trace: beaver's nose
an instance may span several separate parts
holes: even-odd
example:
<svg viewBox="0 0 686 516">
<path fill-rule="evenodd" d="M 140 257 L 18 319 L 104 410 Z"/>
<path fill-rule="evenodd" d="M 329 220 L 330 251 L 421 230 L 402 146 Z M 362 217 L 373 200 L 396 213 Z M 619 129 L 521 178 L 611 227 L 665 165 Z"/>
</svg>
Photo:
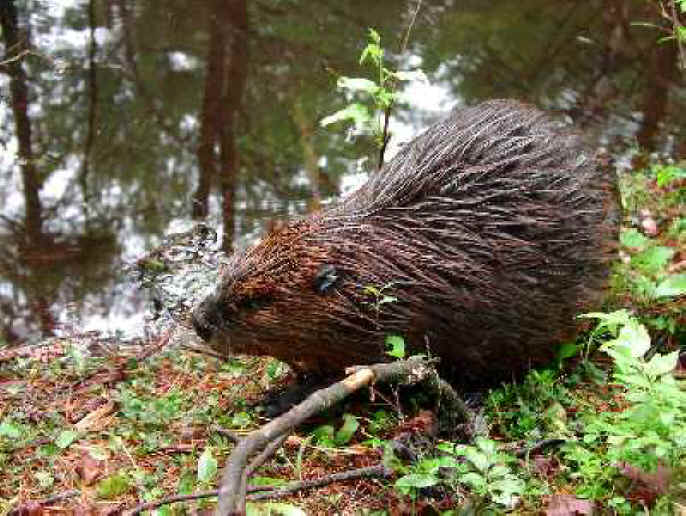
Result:
<svg viewBox="0 0 686 516">
<path fill-rule="evenodd" d="M 215 304 L 211 299 L 206 299 L 192 312 L 192 323 L 196 332 L 203 340 L 208 341 L 212 338 L 218 326 L 217 323 L 216 309 Z"/>
</svg>

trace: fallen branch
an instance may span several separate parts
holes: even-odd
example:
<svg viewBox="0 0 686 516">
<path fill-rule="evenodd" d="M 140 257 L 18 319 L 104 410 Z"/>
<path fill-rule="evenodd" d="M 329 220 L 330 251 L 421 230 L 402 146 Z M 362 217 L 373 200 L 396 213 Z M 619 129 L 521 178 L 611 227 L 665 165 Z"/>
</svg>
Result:
<svg viewBox="0 0 686 516">
<path fill-rule="evenodd" d="M 44 507 L 60 501 L 78 496 L 82 493 L 78 490 L 70 490 L 49 497 L 41 500 L 33 501 L 28 501 L 9 511 L 7 516 L 18 516 L 22 514 L 42 514 L 43 512 L 42 508 Z"/>
<path fill-rule="evenodd" d="M 519 449 L 515 450 L 515 456 L 519 458 L 523 458 L 530 455 L 534 455 L 540 452 L 544 449 L 550 447 L 558 446 L 567 442 L 566 439 L 550 438 L 548 439 L 544 439 L 537 442 L 533 445 L 528 447 L 523 447 Z"/>
<path fill-rule="evenodd" d="M 241 436 L 237 433 L 233 431 L 224 428 L 218 425 L 214 425 L 211 427 L 211 431 L 215 432 L 227 438 L 233 442 L 237 443 L 241 440 Z"/>
<path fill-rule="evenodd" d="M 217 513 L 223 516 L 228 514 L 235 515 L 245 513 L 245 508 L 248 460 L 254 453 L 291 432 L 296 426 L 315 414 L 341 401 L 357 390 L 377 382 L 402 381 L 413 384 L 426 379 L 433 371 L 432 364 L 436 361 L 420 357 L 412 357 L 408 360 L 357 368 L 350 376 L 328 387 L 315 392 L 302 402 L 283 415 L 251 433 L 240 441 L 229 458 L 219 492 L 219 501 Z"/>
<path fill-rule="evenodd" d="M 107 374 L 111 382 L 115 383 L 126 378 L 126 370 L 128 366 L 127 361 L 121 359 L 118 364 L 114 368 L 107 366 L 94 371 L 84 377 L 71 385 L 71 389 L 78 389 L 87 385 L 90 380 L 101 374 Z M 138 353 L 135 357 L 137 361 L 141 362 L 153 355 L 167 345 L 172 335 L 172 329 L 169 329 L 160 336 L 155 343 L 143 348 L 143 351 Z"/>
<path fill-rule="evenodd" d="M 143 503 L 136 506 L 129 511 L 122 513 L 126 516 L 135 516 L 145 511 L 152 510 L 164 505 L 184 501 L 190 501 L 205 498 L 213 497 L 218 495 L 218 490 L 214 490 L 210 491 L 203 491 L 185 495 L 175 495 L 163 498 L 155 501 Z"/>
<path fill-rule="evenodd" d="M 378 464 L 373 466 L 364 467 L 352 470 L 332 474 L 316 479 L 292 482 L 285 486 L 271 491 L 258 493 L 247 496 L 248 500 L 252 501 L 281 498 L 292 494 L 300 490 L 325 486 L 334 482 L 373 477 L 379 478 L 387 478 L 394 474 L 392 470 L 382 464 Z"/>
</svg>

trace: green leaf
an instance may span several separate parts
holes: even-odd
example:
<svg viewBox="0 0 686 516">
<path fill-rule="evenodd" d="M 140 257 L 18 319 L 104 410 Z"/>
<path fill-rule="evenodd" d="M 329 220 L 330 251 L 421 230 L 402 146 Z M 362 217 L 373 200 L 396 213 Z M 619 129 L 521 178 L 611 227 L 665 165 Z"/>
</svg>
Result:
<svg viewBox="0 0 686 516">
<path fill-rule="evenodd" d="M 362 78 L 353 78 L 342 76 L 337 80 L 337 87 L 340 89 L 344 89 L 353 92 L 364 92 L 373 95 L 379 90 L 379 86 L 374 82 L 368 79 Z"/>
<path fill-rule="evenodd" d="M 88 448 L 88 453 L 93 459 L 101 461 L 103 460 L 107 460 L 110 456 L 108 451 L 104 448 L 99 446 L 93 446 Z"/>
<path fill-rule="evenodd" d="M 368 44 L 362 52 L 360 58 L 359 63 L 360 65 L 364 64 L 368 60 L 377 66 L 380 66 L 383 60 L 384 52 L 382 48 L 375 44 Z"/>
<path fill-rule="evenodd" d="M 331 425 L 321 425 L 313 430 L 312 434 L 314 437 L 317 444 L 321 446 L 328 447 L 335 447 L 334 436 L 334 427 Z"/>
<path fill-rule="evenodd" d="M 675 369 L 679 358 L 679 352 L 678 350 L 671 353 L 663 355 L 659 354 L 654 355 L 645 367 L 648 374 L 658 377 L 671 372 Z"/>
<path fill-rule="evenodd" d="M 405 357 L 405 342 L 403 337 L 395 335 L 388 335 L 385 341 L 386 345 L 391 347 L 390 351 L 386 351 L 386 354 L 395 358 L 401 359 Z"/>
<path fill-rule="evenodd" d="M 676 418 L 676 416 L 674 412 L 661 412 L 659 416 L 659 419 L 662 424 L 668 427 L 672 425 L 674 422 Z"/>
<path fill-rule="evenodd" d="M 436 485 L 440 480 L 435 476 L 430 474 L 422 474 L 412 473 L 399 478 L 395 483 L 395 487 L 404 491 L 405 492 L 410 489 L 414 488 L 415 489 L 429 487 Z"/>
<path fill-rule="evenodd" d="M 381 290 L 376 287 L 372 285 L 368 285 L 363 287 L 363 292 L 366 294 L 370 294 L 378 298 L 381 294 Z"/>
<path fill-rule="evenodd" d="M 471 462 L 475 469 L 482 473 L 486 472 L 491 464 L 487 456 L 473 447 L 467 447 L 464 451 L 465 458 Z"/>
<path fill-rule="evenodd" d="M 584 347 L 574 342 L 565 342 L 558 347 L 557 354 L 557 361 L 561 363 L 565 359 L 577 356 Z"/>
<path fill-rule="evenodd" d="M 246 516 L 306 516 L 306 512 L 294 505 L 280 502 L 274 502 L 260 503 L 248 502 L 246 505 Z"/>
<path fill-rule="evenodd" d="M 645 248 L 651 241 L 651 240 L 638 231 L 636 228 L 631 228 L 621 232 L 620 236 L 620 240 L 621 244 L 627 247 L 639 249 Z"/>
<path fill-rule="evenodd" d="M 382 461 L 384 466 L 396 472 L 402 473 L 407 471 L 407 468 L 398 457 L 394 454 L 393 448 L 389 442 L 385 442 L 383 448 L 383 452 Z"/>
<path fill-rule="evenodd" d="M 447 456 L 443 455 L 435 459 L 435 464 L 436 468 L 456 468 L 460 466 L 460 462 L 455 458 L 451 456 Z"/>
<path fill-rule="evenodd" d="M 237 428 L 243 428 L 249 425 L 252 420 L 250 415 L 246 412 L 240 412 L 233 415 L 231 421 L 231 426 Z"/>
<path fill-rule="evenodd" d="M 490 469 L 489 474 L 492 477 L 504 477 L 510 474 L 510 471 L 508 467 L 503 465 L 498 465 L 494 466 Z"/>
<path fill-rule="evenodd" d="M 359 427 L 359 423 L 357 419 L 354 415 L 350 414 L 344 414 L 344 425 L 335 433 L 334 441 L 337 446 L 341 446 L 347 444 L 353 436 Z"/>
<path fill-rule="evenodd" d="M 20 437 L 21 433 L 20 429 L 16 425 L 6 422 L 0 423 L 0 437 L 6 437 L 10 439 L 17 439 Z"/>
<path fill-rule="evenodd" d="M 396 96 L 394 92 L 384 89 L 380 89 L 374 97 L 376 103 L 379 109 L 384 110 L 390 107 L 394 103 Z"/>
<path fill-rule="evenodd" d="M 198 459 L 197 476 L 198 481 L 206 483 L 212 481 L 217 472 L 217 459 L 213 457 L 212 449 L 209 445 Z"/>
<path fill-rule="evenodd" d="M 129 491 L 131 484 L 130 478 L 124 473 L 117 473 L 102 480 L 98 483 L 97 492 L 99 497 L 105 499 L 113 499 Z"/>
<path fill-rule="evenodd" d="M 632 257 L 631 262 L 636 267 L 649 274 L 658 274 L 670 261 L 675 252 L 674 248 L 663 246 L 655 246 L 645 250 L 638 254 Z"/>
<path fill-rule="evenodd" d="M 428 84 L 429 82 L 428 78 L 425 73 L 421 70 L 414 70 L 412 71 L 397 71 L 392 73 L 393 77 L 400 81 L 416 81 Z"/>
<path fill-rule="evenodd" d="M 352 121 L 356 128 L 363 128 L 369 125 L 372 120 L 372 117 L 368 109 L 365 105 L 358 103 L 353 103 L 340 110 L 324 118 L 320 122 L 320 126 L 324 127 L 342 121 Z"/>
<path fill-rule="evenodd" d="M 650 347 L 650 337 L 646 328 L 635 319 L 632 319 L 621 328 L 616 339 L 611 340 L 605 343 L 600 349 L 605 350 L 610 347 L 623 347 L 627 349 L 632 357 L 638 358 L 643 356 Z"/>
<path fill-rule="evenodd" d="M 71 445 L 78 437 L 78 433 L 74 431 L 68 430 L 63 430 L 58 436 L 55 440 L 55 444 L 61 449 L 65 449 Z"/>
<path fill-rule="evenodd" d="M 495 441 L 494 441 L 480 436 L 476 438 L 475 443 L 478 449 L 482 451 L 487 455 L 493 455 L 497 453 L 497 447 Z"/>
<path fill-rule="evenodd" d="M 500 479 L 495 481 L 491 483 L 490 487 L 492 490 L 499 491 L 508 496 L 515 494 L 522 493 L 525 487 L 523 480 L 518 479 L 511 475 L 508 475 L 507 478 Z"/>
<path fill-rule="evenodd" d="M 485 488 L 487 483 L 485 478 L 481 474 L 474 472 L 469 472 L 459 477 L 459 481 L 464 484 L 468 485 L 474 489 L 481 490 Z"/>
<path fill-rule="evenodd" d="M 686 178 L 686 169 L 673 165 L 654 165 L 650 170 L 655 174 L 657 185 L 662 188 L 675 181 Z"/>
<path fill-rule="evenodd" d="M 686 273 L 669 275 L 668 277 L 659 283 L 655 291 L 655 297 L 674 297 L 686 294 Z"/>
<path fill-rule="evenodd" d="M 620 326 L 627 324 L 633 319 L 627 310 L 622 309 L 609 313 L 605 313 L 599 312 L 582 314 L 577 317 L 582 318 L 588 318 L 599 319 L 600 321 L 597 326 L 597 330 L 607 329 L 609 331 L 614 335 L 616 335 L 617 329 Z"/>
<path fill-rule="evenodd" d="M 194 491 L 195 485 L 195 476 L 191 470 L 185 470 L 180 476 L 178 480 L 177 487 L 177 494 L 185 495 L 190 494 Z"/>
<path fill-rule="evenodd" d="M 378 45 L 380 45 L 380 42 L 381 38 L 379 33 L 374 29 L 370 27 L 368 30 L 369 39 Z"/>
</svg>

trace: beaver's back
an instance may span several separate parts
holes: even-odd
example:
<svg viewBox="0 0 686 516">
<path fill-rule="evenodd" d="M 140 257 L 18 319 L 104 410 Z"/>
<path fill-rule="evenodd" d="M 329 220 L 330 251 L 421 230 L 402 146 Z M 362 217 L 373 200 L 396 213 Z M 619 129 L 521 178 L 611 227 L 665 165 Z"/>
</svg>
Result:
<svg viewBox="0 0 686 516">
<path fill-rule="evenodd" d="M 389 292 L 399 298 L 388 310 L 381 331 L 404 333 L 417 348 L 426 343 L 446 361 L 452 362 L 461 377 L 479 382 L 506 375 L 552 356 L 555 343 L 575 334 L 575 315 L 597 303 L 607 279 L 608 263 L 618 229 L 613 177 L 601 169 L 580 136 L 554 122 L 538 110 L 513 101 L 492 101 L 473 107 L 455 111 L 404 148 L 379 174 L 373 176 L 360 190 L 323 217 L 327 229 L 310 236 L 313 242 L 335 235 L 339 252 L 333 261 L 352 274 L 357 284 L 381 286 L 394 283 Z"/>
</svg>

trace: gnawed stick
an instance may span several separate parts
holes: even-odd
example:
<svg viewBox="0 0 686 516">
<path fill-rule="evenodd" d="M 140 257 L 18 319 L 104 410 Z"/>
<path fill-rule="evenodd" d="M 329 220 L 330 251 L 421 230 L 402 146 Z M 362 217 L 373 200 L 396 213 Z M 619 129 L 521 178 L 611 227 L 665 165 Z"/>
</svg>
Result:
<svg viewBox="0 0 686 516">
<path fill-rule="evenodd" d="M 356 368 L 354 373 L 344 379 L 328 387 L 315 392 L 302 402 L 281 416 L 248 435 L 240 441 L 229 458 L 219 491 L 218 515 L 236 515 L 245 513 L 246 473 L 246 466 L 251 455 L 275 440 L 289 434 L 293 428 L 315 414 L 341 401 L 354 392 L 373 383 L 400 380 L 410 384 L 422 381 L 433 371 L 431 366 L 436 361 L 420 357 L 412 357 L 407 360 Z"/>
</svg>

